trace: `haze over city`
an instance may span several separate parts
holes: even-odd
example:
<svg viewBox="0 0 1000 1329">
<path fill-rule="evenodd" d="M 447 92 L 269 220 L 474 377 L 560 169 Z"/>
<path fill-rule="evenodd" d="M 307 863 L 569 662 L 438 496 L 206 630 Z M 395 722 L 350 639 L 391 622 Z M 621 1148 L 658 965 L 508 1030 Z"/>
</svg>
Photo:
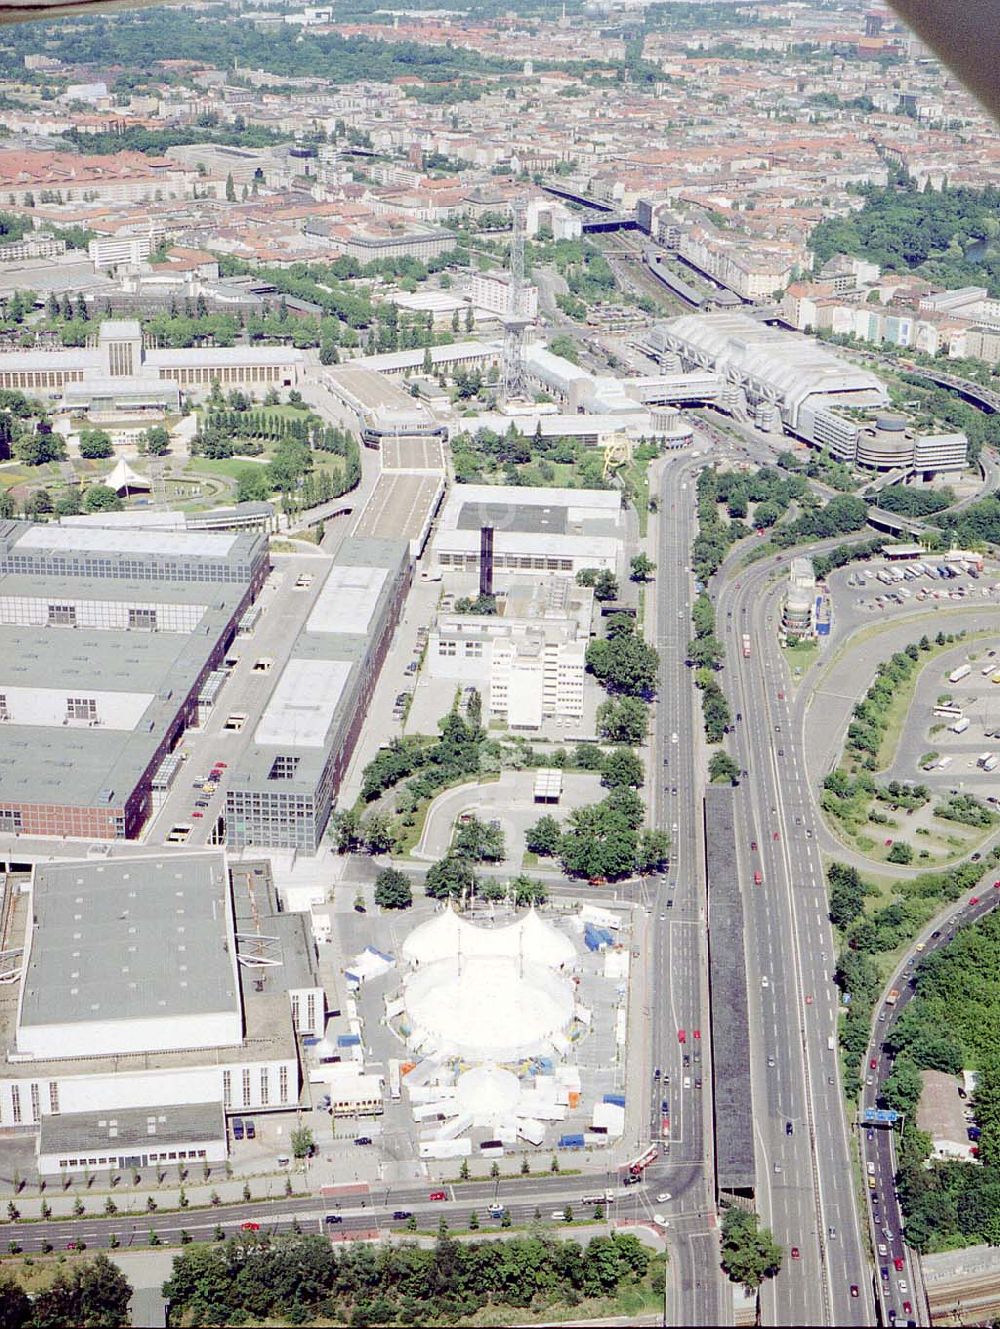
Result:
<svg viewBox="0 0 1000 1329">
<path fill-rule="evenodd" d="M 230 2 L 54 8 L 4 26 L 0 43 L 0 1188 L 0 1308 L 10 1325 L 316 1324 L 989 1325 L 1000 1312 L 1000 1077 L 996 959 L 1000 936 L 1000 146 L 976 55 L 931 12 L 915 19 L 956 73 L 886 4 L 477 0 L 460 7 Z"/>
</svg>

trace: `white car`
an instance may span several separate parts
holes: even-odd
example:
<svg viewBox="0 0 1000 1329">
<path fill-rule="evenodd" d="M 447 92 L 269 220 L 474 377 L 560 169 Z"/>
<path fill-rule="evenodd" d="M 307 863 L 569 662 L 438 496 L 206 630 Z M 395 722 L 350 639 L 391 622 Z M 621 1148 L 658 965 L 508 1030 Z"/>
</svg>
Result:
<svg viewBox="0 0 1000 1329">
<path fill-rule="evenodd" d="M 769 987 L 769 980 L 767 976 L 763 976 L 761 979 L 761 986 L 765 989 Z"/>
<path fill-rule="evenodd" d="M 662 1192 L 656 1195 L 656 1203 L 664 1203 L 669 1202 L 672 1198 L 672 1193 L 668 1192 Z"/>
<path fill-rule="evenodd" d="M 671 743 L 675 744 L 679 741 L 678 739 L 678 735 L 675 731 L 671 735 Z"/>
<path fill-rule="evenodd" d="M 658 1213 L 654 1213 L 653 1218 L 654 1223 L 662 1227 L 669 1227 L 670 1225 L 666 1217 L 662 1214 Z"/>
</svg>

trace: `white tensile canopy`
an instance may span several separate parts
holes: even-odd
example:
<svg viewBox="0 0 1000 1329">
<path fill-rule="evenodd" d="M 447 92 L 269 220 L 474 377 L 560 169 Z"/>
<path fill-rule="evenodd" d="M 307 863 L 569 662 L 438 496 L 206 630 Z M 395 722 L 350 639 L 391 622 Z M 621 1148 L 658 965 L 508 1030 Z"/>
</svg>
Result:
<svg viewBox="0 0 1000 1329">
<path fill-rule="evenodd" d="M 109 488 L 117 493 L 140 490 L 148 493 L 152 488 L 151 482 L 130 467 L 124 458 L 119 458 L 115 466 L 103 482 Z"/>
<path fill-rule="evenodd" d="M 569 937 L 542 919 L 533 908 L 514 923 L 502 927 L 486 928 L 467 922 L 451 908 L 447 908 L 413 931 L 402 945 L 403 957 L 412 965 L 424 965 L 455 957 L 504 957 L 531 962 L 552 969 L 559 969 L 574 962 L 577 953 Z"/>
<path fill-rule="evenodd" d="M 456 1056 L 472 1062 L 509 1062 L 550 1051 L 574 1017 L 575 993 L 570 979 L 541 963 L 505 955 L 452 956 L 424 964 L 405 978 L 405 1004 L 413 1029 L 410 1041 L 445 1056 Z"/>
</svg>

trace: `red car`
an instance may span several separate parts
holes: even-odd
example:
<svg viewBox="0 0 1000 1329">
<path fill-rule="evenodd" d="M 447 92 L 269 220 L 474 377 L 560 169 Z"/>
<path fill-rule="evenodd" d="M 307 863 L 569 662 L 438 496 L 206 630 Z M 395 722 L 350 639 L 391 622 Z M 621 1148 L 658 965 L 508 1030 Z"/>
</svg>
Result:
<svg viewBox="0 0 1000 1329">
<path fill-rule="evenodd" d="M 886 838 L 884 842 L 885 847 L 891 847 L 894 842 L 892 838 Z"/>
<path fill-rule="evenodd" d="M 443 1190 L 437 1190 L 431 1192 L 429 1195 L 429 1201 L 447 1201 L 447 1193 Z"/>
<path fill-rule="evenodd" d="M 904 1314 L 908 1315 L 912 1314 L 912 1307 L 911 1303 L 907 1299 L 903 1303 L 903 1310 Z"/>
<path fill-rule="evenodd" d="M 780 841 L 780 834 L 778 831 L 774 831 L 772 837 L 773 841 L 778 842 Z"/>
<path fill-rule="evenodd" d="M 870 1061 L 869 1066 L 871 1070 L 877 1069 L 878 1063 L 876 1058 L 872 1058 Z"/>
<path fill-rule="evenodd" d="M 693 1032 L 693 1037 L 696 1041 L 701 1039 L 700 1029 L 694 1029 Z"/>
<path fill-rule="evenodd" d="M 754 884 L 758 886 L 762 884 L 762 873 L 758 870 L 754 872 L 753 877 Z"/>
<path fill-rule="evenodd" d="M 805 1004 L 809 1005 L 813 1004 L 813 996 L 808 994 L 805 998 Z"/>
<path fill-rule="evenodd" d="M 975 896 L 970 898 L 969 903 L 970 906 L 975 906 L 979 904 L 979 898 Z"/>
<path fill-rule="evenodd" d="M 191 813 L 193 818 L 200 819 L 204 816 L 203 812 L 196 810 Z"/>
<path fill-rule="evenodd" d="M 252 1221 L 247 1221 L 241 1224 L 241 1230 L 251 1232 L 255 1232 L 260 1230 L 260 1226 L 259 1223 Z"/>
<path fill-rule="evenodd" d="M 758 847 L 756 839 L 750 842 L 750 847 L 751 851 L 757 851 Z M 1000 887 L 1000 883 L 998 883 L 998 887 Z"/>
<path fill-rule="evenodd" d="M 905 1268 L 905 1263 L 902 1257 L 894 1257 L 894 1267 L 897 1272 L 903 1272 Z"/>
<path fill-rule="evenodd" d="M 214 764 L 213 769 L 221 770 L 228 768 L 228 764 L 222 761 L 219 761 Z"/>
<path fill-rule="evenodd" d="M 681 1044 L 685 1044 L 687 1040 L 686 1031 L 683 1029 L 678 1029 L 678 1042 Z"/>
<path fill-rule="evenodd" d="M 800 1259 L 800 1249 L 796 1246 L 792 1246 L 790 1251 L 791 1257 L 794 1261 Z"/>
<path fill-rule="evenodd" d="M 993 884 L 994 889 L 1000 890 L 1000 880 L 996 880 Z"/>
<path fill-rule="evenodd" d="M 785 699 L 785 695 L 783 691 L 778 691 L 777 698 L 779 701 L 783 701 Z"/>
</svg>

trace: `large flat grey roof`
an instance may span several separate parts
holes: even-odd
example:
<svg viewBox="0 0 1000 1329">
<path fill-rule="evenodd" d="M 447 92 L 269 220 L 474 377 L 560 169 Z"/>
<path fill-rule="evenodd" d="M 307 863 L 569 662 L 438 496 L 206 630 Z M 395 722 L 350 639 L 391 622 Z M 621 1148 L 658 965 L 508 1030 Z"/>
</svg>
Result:
<svg viewBox="0 0 1000 1329">
<path fill-rule="evenodd" d="M 734 793 L 731 787 L 709 787 L 704 796 L 704 815 L 709 924 L 709 973 L 711 1004 L 715 1118 L 715 1151 L 717 1184 L 719 1191 L 741 1192 L 754 1190 L 756 1180 L 751 1089 L 749 1026 L 743 909 L 739 883 L 734 812 Z"/>
<path fill-rule="evenodd" d="M 111 1153 L 117 1154 L 223 1139 L 225 1135 L 225 1119 L 221 1102 L 172 1104 L 153 1107 L 104 1109 L 99 1111 L 41 1116 L 39 1133 L 39 1152 L 45 1154 Z"/>
<path fill-rule="evenodd" d="M 135 787 L 177 713 L 181 701 L 191 691 L 247 591 L 246 582 L 181 583 L 13 574 L 0 576 L 0 599 L 43 597 L 62 603 L 88 599 L 147 604 L 158 601 L 207 605 L 195 632 L 133 632 L 55 626 L 31 627 L 0 624 L 0 689 L 57 689 L 86 696 L 98 693 L 145 694 L 151 698 L 134 729 L 5 723 L 0 748 L 0 795 L 6 802 L 51 804 L 61 806 L 120 806 Z"/>
<path fill-rule="evenodd" d="M 21 1026 L 120 1021 L 239 1010 L 239 994 L 230 942 L 229 889 L 221 855 L 171 854 L 149 859 L 36 865 L 32 887 L 32 921 L 19 1020 Z"/>
<path fill-rule="evenodd" d="M 251 788 L 268 792 L 314 795 L 331 747 L 355 713 L 361 680 L 359 667 L 369 653 L 372 639 L 377 638 L 390 600 L 396 589 L 398 571 L 409 558 L 408 545 L 401 539 L 350 537 L 340 545 L 329 573 L 341 576 L 337 569 L 388 568 L 388 575 L 381 580 L 367 617 L 365 631 L 308 631 L 308 625 L 297 637 L 289 660 L 275 686 L 269 706 L 276 724 L 259 724 L 253 745 L 247 748 L 236 770 L 230 770 L 229 790 L 236 793 Z M 318 670 L 325 689 L 322 696 L 312 699 L 316 704 L 314 715 L 300 714 L 301 729 L 297 729 L 293 712 L 285 706 L 283 716 L 277 716 L 277 706 L 284 696 L 294 700 L 294 681 L 310 677 L 310 664 L 347 664 L 349 670 Z M 294 775 L 277 780 L 268 779 L 275 756 L 289 748 L 299 759 Z M 297 733 L 308 734 L 309 744 L 302 746 L 295 740 Z M 317 734 L 321 722 L 323 734 Z"/>
</svg>

